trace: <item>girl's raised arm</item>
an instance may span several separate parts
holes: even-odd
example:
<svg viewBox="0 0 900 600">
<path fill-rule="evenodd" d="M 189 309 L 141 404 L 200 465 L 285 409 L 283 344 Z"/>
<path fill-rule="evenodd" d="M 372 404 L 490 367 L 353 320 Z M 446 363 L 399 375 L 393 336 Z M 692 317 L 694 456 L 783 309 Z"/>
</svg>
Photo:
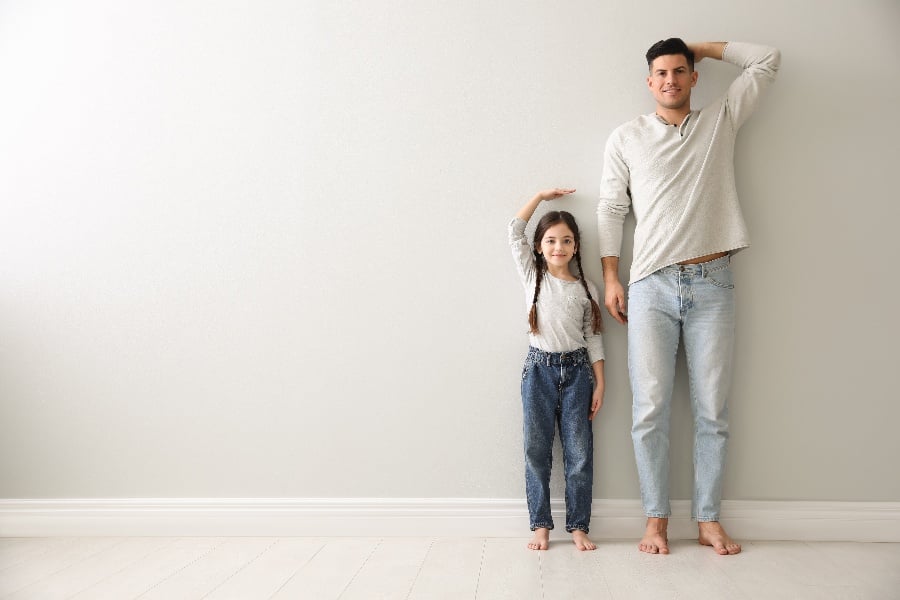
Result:
<svg viewBox="0 0 900 600">
<path fill-rule="evenodd" d="M 539 192 L 524 205 L 517 213 L 516 217 L 528 222 L 533 215 L 537 207 L 542 201 L 555 199 L 575 192 L 575 189 L 553 188 L 551 189 L 543 190 Z"/>
</svg>

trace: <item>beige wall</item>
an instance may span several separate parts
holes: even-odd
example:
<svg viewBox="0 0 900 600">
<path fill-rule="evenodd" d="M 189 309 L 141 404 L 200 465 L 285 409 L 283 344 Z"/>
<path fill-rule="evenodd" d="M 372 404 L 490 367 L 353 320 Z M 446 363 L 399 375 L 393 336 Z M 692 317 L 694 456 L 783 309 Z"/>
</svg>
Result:
<svg viewBox="0 0 900 600">
<path fill-rule="evenodd" d="M 565 203 L 585 228 L 588 275 L 600 279 L 593 214 L 605 139 L 616 124 L 654 107 L 643 81 L 645 47 L 663 37 L 757 41 L 782 48 L 784 68 L 760 110 L 744 127 L 737 148 L 738 185 L 754 246 L 736 259 L 739 323 L 732 435 L 725 495 L 729 499 L 900 501 L 900 479 L 893 475 L 900 450 L 896 355 L 897 298 L 892 270 L 896 253 L 900 7 L 893 1 L 760 1 L 736 7 L 718 1 L 513 3 L 455 2 L 134 2 L 91 1 L 75 4 L 50 1 L 0 4 L 0 498 L 183 497 L 518 497 L 523 496 L 519 372 L 526 345 L 520 293 L 505 241 L 505 223 L 527 196 L 544 185 L 573 185 L 579 192 Z M 608 393 L 597 428 L 595 498 L 637 498 L 623 328 L 607 319 Z M 673 414 L 673 498 L 690 497 L 690 417 L 682 363 Z M 724 90 L 736 69 L 703 61 L 695 107 Z"/>
</svg>

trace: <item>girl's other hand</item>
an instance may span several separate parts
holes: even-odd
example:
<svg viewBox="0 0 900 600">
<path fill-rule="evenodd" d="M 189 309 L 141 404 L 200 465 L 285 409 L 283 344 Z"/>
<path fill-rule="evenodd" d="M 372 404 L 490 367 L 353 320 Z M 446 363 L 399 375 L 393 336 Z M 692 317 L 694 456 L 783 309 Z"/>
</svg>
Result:
<svg viewBox="0 0 900 600">
<path fill-rule="evenodd" d="M 602 381 L 598 381 L 593 393 L 592 398 L 591 409 L 589 415 L 589 420 L 593 420 L 602 406 L 604 394 L 604 384 Z"/>
</svg>

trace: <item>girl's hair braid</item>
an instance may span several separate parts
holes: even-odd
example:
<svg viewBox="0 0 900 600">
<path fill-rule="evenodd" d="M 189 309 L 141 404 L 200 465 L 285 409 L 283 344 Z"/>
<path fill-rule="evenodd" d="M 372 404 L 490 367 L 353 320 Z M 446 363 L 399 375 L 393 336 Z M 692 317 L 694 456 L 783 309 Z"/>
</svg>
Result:
<svg viewBox="0 0 900 600">
<path fill-rule="evenodd" d="M 587 281 L 584 274 L 581 262 L 581 253 L 576 251 L 575 256 L 579 272 L 579 278 L 586 293 L 588 299 L 591 305 L 592 317 L 592 330 L 595 334 L 602 332 L 602 320 L 601 311 L 599 306 L 592 296 L 587 285 Z"/>
<path fill-rule="evenodd" d="M 537 305 L 542 281 L 546 266 L 543 257 L 540 253 L 533 251 L 535 258 L 535 266 L 536 270 L 535 287 L 532 304 L 529 313 L 528 319 L 531 333 L 535 334 L 539 333 L 537 318 Z"/>
</svg>

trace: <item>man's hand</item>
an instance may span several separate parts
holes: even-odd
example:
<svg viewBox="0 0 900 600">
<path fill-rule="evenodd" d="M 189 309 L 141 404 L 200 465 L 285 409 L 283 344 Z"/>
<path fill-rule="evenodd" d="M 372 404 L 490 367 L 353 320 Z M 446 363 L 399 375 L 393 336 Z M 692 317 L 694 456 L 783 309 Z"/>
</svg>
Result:
<svg viewBox="0 0 900 600">
<path fill-rule="evenodd" d="M 610 315 L 617 321 L 623 325 L 627 323 L 627 311 L 625 293 L 623 286 L 617 279 L 613 280 L 606 280 L 605 285 L 605 305 Z"/>
<path fill-rule="evenodd" d="M 695 57 L 694 58 L 695 64 L 705 58 L 712 58 L 718 60 L 722 60 L 723 53 L 726 43 L 727 42 L 702 42 L 698 43 L 695 42 L 686 44 L 690 50 L 694 52 Z"/>
<path fill-rule="evenodd" d="M 610 315 L 621 324 L 626 324 L 627 320 L 627 315 L 625 291 L 618 278 L 618 268 L 619 256 L 606 256 L 601 258 L 603 273 L 605 292 L 605 305 Z"/>
</svg>

